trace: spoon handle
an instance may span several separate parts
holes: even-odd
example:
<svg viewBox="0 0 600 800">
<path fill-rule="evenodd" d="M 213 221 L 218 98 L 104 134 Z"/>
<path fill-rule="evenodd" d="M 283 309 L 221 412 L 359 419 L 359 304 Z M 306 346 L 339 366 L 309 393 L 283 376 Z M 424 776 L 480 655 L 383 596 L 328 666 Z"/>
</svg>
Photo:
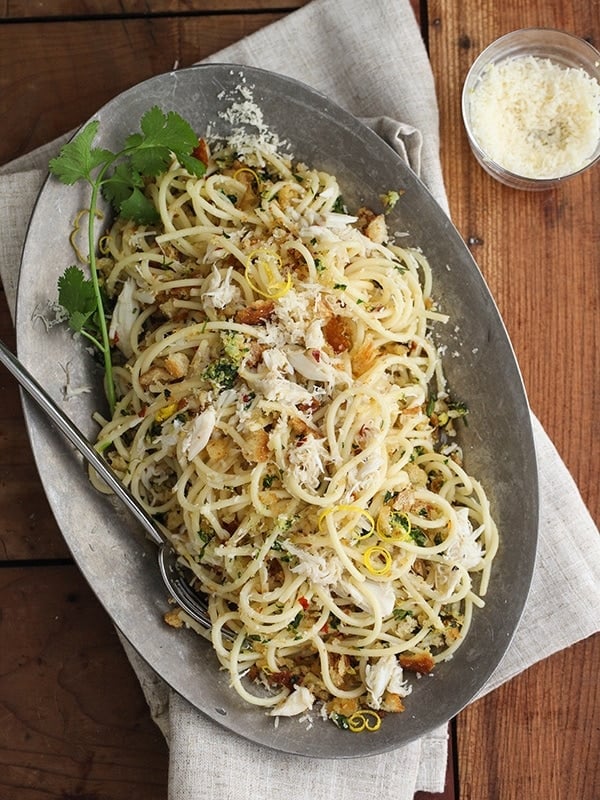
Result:
<svg viewBox="0 0 600 800">
<path fill-rule="evenodd" d="M 142 505 L 121 482 L 107 463 L 98 453 L 82 433 L 0 339 L 0 361 L 28 394 L 96 471 L 115 494 L 119 497 L 134 516 L 138 520 L 155 543 L 159 545 L 165 543 L 166 539 L 161 533 L 157 524 Z"/>
</svg>

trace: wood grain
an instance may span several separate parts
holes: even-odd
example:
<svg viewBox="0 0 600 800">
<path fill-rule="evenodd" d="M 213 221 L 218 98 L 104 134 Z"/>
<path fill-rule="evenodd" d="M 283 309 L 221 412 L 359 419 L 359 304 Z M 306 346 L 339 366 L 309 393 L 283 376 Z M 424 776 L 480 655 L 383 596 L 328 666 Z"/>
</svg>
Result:
<svg viewBox="0 0 600 800">
<path fill-rule="evenodd" d="M 2 400 L 2 412 L 0 416 L 0 493 L 2 512 L 0 516 L 0 562 L 68 557 L 68 550 L 48 505 L 36 468 L 24 423 L 19 392 L 14 381 L 5 370 L 0 369 L 0 396 Z M 15 349 L 15 336 L 4 293 L 0 290 L 0 337 L 10 348 Z"/>
<path fill-rule="evenodd" d="M 148 16 L 181 14 L 187 16 L 226 11 L 258 12 L 266 10 L 289 11 L 306 4 L 310 0 L 222 0 L 79 0 L 75 2 L 71 0 L 4 0 L 0 5 L 0 18 L 21 20 L 30 19 L 82 18 L 96 16 Z"/>
<path fill-rule="evenodd" d="M 460 800 L 479 800 L 483 798 L 501 798 L 505 800 L 520 800 L 524 798 L 595 800 L 600 797 L 600 739 L 595 711 L 600 707 L 600 692 L 595 669 L 585 670 L 584 665 L 598 664 L 600 655 L 599 638 L 595 637 L 579 643 L 565 653 L 556 654 L 472 706 L 460 715 L 457 725 L 460 767 Z"/>
<path fill-rule="evenodd" d="M 0 797 L 13 800 L 47 800 L 52 797 L 67 800 L 164 800 L 166 794 L 168 750 L 158 729 L 149 718 L 146 702 L 111 623 L 74 566 L 50 566 L 46 567 L 6 567 L 0 570 L 0 608 L 4 609 L 2 623 L 3 642 L 11 644 L 0 649 Z"/>
<path fill-rule="evenodd" d="M 0 138 L 0 165 L 78 126 L 115 95 L 141 81 L 172 68 L 188 66 L 281 17 L 281 14 L 263 14 L 211 15 L 186 19 L 181 17 L 92 20 L 61 23 L 24 23 L 0 26 L 0 118 L 18 120 L 10 137 Z"/>
<path fill-rule="evenodd" d="M 540 193 L 520 192 L 504 187 L 485 174 L 471 155 L 461 121 L 460 94 L 466 73 L 475 56 L 496 37 L 518 27 L 545 26 L 567 29 L 599 46 L 600 19 L 598 2 L 548 3 L 518 1 L 480 6 L 471 2 L 450 5 L 440 0 L 428 3 L 430 56 L 436 80 L 440 115 L 443 166 L 453 219 L 475 256 L 498 304 L 515 348 L 532 408 L 546 428 L 578 484 L 583 497 L 596 520 L 600 517 L 600 489 L 598 485 L 598 450 L 593 426 L 599 411 L 595 382 L 599 373 L 600 303 L 600 211 L 593 199 L 600 189 L 600 171 L 596 169 L 556 190 Z M 600 702 L 595 671 L 587 666 L 600 662 L 600 637 L 596 636 L 539 664 L 463 712 L 457 721 L 459 795 L 462 800 L 540 798 L 557 800 L 568 797 L 591 800 L 600 796 L 598 772 L 600 738 L 595 720 Z"/>
</svg>

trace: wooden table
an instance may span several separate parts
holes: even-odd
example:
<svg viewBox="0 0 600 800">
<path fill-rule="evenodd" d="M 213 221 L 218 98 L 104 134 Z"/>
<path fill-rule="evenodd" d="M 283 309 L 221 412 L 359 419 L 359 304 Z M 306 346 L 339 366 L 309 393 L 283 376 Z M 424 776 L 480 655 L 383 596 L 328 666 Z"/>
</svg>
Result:
<svg viewBox="0 0 600 800">
<path fill-rule="evenodd" d="M 2 611 L 2 643 L 0 654 L 0 797 L 10 800 L 158 800 L 166 797 L 167 751 L 110 623 L 72 562 L 48 507 L 29 448 L 16 387 L 2 370 L 0 433 L 0 607 Z M 481 49 L 499 35 L 519 27 L 540 25 L 566 29 L 600 46 L 600 5 L 597 0 L 516 0 L 490 1 L 413 0 L 436 77 L 441 118 L 442 160 L 453 218 L 481 267 L 503 315 L 517 353 L 532 406 L 561 453 L 596 520 L 600 503 L 596 428 L 599 337 L 600 167 L 556 190 L 538 194 L 512 191 L 492 181 L 471 158 L 460 120 L 460 89 L 469 65 Z M 114 94 L 150 76 L 194 62 L 304 4 L 300 0 L 49 0 L 5 0 L 0 3 L 0 163 L 5 163 L 81 123 Z M 597 671 L 600 663 L 600 637 L 594 637 L 544 661 L 461 713 L 451 724 L 451 746 L 445 799 L 482 800 L 521 798 L 596 800 L 600 797 Z M 2 295 L 0 336 L 14 347 L 14 334 Z"/>
</svg>

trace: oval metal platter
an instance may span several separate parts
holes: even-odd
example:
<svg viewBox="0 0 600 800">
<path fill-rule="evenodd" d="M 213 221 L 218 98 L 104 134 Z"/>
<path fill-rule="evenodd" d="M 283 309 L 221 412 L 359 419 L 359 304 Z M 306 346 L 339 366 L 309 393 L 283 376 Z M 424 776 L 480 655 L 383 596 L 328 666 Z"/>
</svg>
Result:
<svg viewBox="0 0 600 800">
<path fill-rule="evenodd" d="M 141 116 L 151 105 L 178 112 L 192 123 L 199 135 L 227 137 L 235 126 L 228 111 L 250 91 L 267 127 L 289 145 L 293 157 L 337 175 L 349 210 L 376 203 L 380 193 L 402 189 L 401 198 L 388 217 L 388 230 L 407 232 L 401 243 L 422 248 L 432 265 L 435 297 L 452 321 L 435 335 L 447 348 L 445 371 L 454 396 L 469 404 L 468 426 L 460 426 L 467 470 L 480 478 L 489 495 L 501 542 L 484 608 L 476 611 L 468 637 L 453 659 L 436 667 L 433 677 L 415 681 L 404 713 L 387 716 L 378 732 L 355 736 L 319 719 L 311 728 L 294 718 L 275 721 L 258 708 L 247 706 L 230 687 L 207 641 L 190 631 L 172 629 L 162 621 L 168 603 L 156 562 L 155 548 L 116 502 L 92 488 L 81 460 L 25 398 L 26 422 L 39 473 L 54 514 L 76 563 L 119 630 L 161 677 L 200 711 L 238 735 L 277 750 L 313 757 L 344 758 L 371 755 L 397 748 L 449 721 L 481 690 L 506 650 L 525 604 L 535 559 L 538 515 L 537 472 L 528 405 L 510 341 L 489 291 L 464 242 L 434 199 L 399 156 L 379 137 L 350 114 L 303 84 L 262 70 L 220 64 L 200 66 L 157 76 L 117 96 L 94 116 L 100 123 L 96 145 L 117 151 L 127 135 L 137 130 Z M 42 319 L 49 302 L 56 299 L 57 278 L 74 259 L 69 239 L 75 215 L 89 203 L 85 186 L 67 187 L 50 177 L 43 186 L 32 216 L 22 260 L 17 312 L 18 356 L 81 429 L 93 439 L 92 412 L 103 405 L 101 377 L 85 348 L 61 324 L 48 328 Z M 64 395 L 67 384 L 73 388 L 91 387 L 91 391 Z"/>
</svg>

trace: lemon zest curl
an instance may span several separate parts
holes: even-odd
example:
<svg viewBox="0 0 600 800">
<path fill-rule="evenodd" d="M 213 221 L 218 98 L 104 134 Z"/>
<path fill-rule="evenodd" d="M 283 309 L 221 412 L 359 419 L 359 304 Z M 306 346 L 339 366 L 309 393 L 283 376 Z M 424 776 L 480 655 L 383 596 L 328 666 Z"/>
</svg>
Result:
<svg viewBox="0 0 600 800">
<path fill-rule="evenodd" d="M 370 732 L 378 730 L 381 726 L 381 718 L 379 714 L 372 710 L 365 709 L 354 712 L 347 718 L 348 722 L 349 730 L 356 734 L 366 730 Z"/>
</svg>

